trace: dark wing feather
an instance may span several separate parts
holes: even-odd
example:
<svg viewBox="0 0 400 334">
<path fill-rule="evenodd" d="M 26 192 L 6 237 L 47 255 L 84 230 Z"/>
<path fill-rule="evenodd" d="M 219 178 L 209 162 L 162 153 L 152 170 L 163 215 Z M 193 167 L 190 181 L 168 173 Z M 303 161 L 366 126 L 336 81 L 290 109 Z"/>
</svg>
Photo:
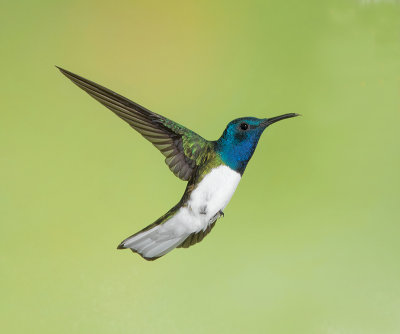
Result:
<svg viewBox="0 0 400 334">
<path fill-rule="evenodd" d="M 193 245 L 202 241 L 206 235 L 210 232 L 215 225 L 216 221 L 215 219 L 215 221 L 208 225 L 205 230 L 200 231 L 198 232 L 192 233 L 176 248 L 188 248 Z"/>
<path fill-rule="evenodd" d="M 189 180 L 194 170 L 202 161 L 206 155 L 206 153 L 211 144 L 200 136 L 188 129 L 160 115 L 155 113 L 124 97 L 110 90 L 84 78 L 58 67 L 60 71 L 74 83 L 121 118 L 148 140 L 166 157 L 165 161 L 169 168 L 176 176 L 185 181 Z"/>
</svg>

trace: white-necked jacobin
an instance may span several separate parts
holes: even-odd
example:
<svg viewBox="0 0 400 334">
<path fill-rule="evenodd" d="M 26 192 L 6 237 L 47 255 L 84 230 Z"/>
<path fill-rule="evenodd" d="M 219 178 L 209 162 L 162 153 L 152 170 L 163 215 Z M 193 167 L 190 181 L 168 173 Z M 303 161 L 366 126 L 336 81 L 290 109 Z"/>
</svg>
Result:
<svg viewBox="0 0 400 334">
<path fill-rule="evenodd" d="M 175 248 L 180 247 L 186 248 L 201 241 L 212 229 L 233 195 L 246 167 L 254 152 L 261 135 L 268 126 L 278 121 L 297 116 L 294 112 L 275 117 L 267 118 L 244 117 L 233 120 L 227 126 L 221 137 L 216 141 L 208 141 L 192 131 L 177 123 L 151 111 L 128 99 L 110 90 L 84 78 L 58 67 L 60 71 L 74 83 L 121 118 L 148 140 L 165 156 L 165 162 L 173 173 L 180 179 L 188 182 L 186 189 L 180 201 L 164 215 L 153 223 L 121 242 L 117 249 L 128 248 L 137 253 L 147 260 L 154 260 L 166 254 Z"/>
</svg>

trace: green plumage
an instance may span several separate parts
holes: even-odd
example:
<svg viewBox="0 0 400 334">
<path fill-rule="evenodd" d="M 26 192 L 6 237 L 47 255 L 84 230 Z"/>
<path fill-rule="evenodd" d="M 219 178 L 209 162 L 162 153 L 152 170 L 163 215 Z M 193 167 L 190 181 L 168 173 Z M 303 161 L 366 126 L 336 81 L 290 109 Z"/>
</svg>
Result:
<svg viewBox="0 0 400 334">
<path fill-rule="evenodd" d="M 130 100 L 106 88 L 63 69 L 59 68 L 61 72 L 95 99 L 112 111 L 153 144 L 165 157 L 165 161 L 171 171 L 180 179 L 188 182 L 186 189 L 179 203 L 152 224 L 124 240 L 117 248 L 129 248 L 148 260 L 153 260 L 167 253 L 177 247 L 188 247 L 201 241 L 211 230 L 215 225 L 216 220 L 222 215 L 225 208 L 232 196 L 265 128 L 271 124 L 280 120 L 297 116 L 297 114 L 287 114 L 267 119 L 260 119 L 252 117 L 241 118 L 231 121 L 218 141 L 208 141 L 192 131 L 171 120 L 153 112 Z"/>
<path fill-rule="evenodd" d="M 164 215 L 151 224 L 123 241 L 118 248 L 123 248 L 124 241 L 164 223 L 174 216 L 179 209 L 184 206 L 196 186 L 210 170 L 222 164 L 220 157 L 216 153 L 214 148 L 215 143 L 206 140 L 194 132 L 179 124 L 167 118 L 155 113 L 124 97 L 102 86 L 66 70 L 59 68 L 62 73 L 91 96 L 112 111 L 153 144 L 165 157 L 165 162 L 173 173 L 182 180 L 189 181 L 185 191 L 180 201 Z M 188 247 L 200 241 L 210 232 L 219 216 L 216 216 L 214 221 L 203 231 L 190 234 L 178 247 Z M 153 260 L 158 257 L 148 258 L 139 253 L 143 257 L 148 260 Z"/>
<path fill-rule="evenodd" d="M 179 178 L 185 181 L 189 180 L 197 166 L 199 166 L 207 158 L 207 154 L 212 146 L 212 143 L 206 140 L 197 134 L 181 125 L 171 120 L 153 112 L 122 96 L 108 89 L 82 77 L 63 69 L 59 68 L 62 73 L 66 76 L 74 83 L 121 118 L 148 140 L 165 156 L 165 162 L 173 173 Z"/>
</svg>

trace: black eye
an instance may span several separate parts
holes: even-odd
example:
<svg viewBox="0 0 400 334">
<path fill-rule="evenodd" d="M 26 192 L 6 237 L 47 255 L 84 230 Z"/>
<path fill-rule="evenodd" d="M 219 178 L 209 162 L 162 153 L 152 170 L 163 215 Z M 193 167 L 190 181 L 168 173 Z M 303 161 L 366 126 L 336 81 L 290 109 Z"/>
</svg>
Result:
<svg viewBox="0 0 400 334">
<path fill-rule="evenodd" d="M 241 130 L 245 130 L 244 131 L 248 129 L 248 124 L 246 123 L 241 123 L 240 126 Z"/>
</svg>

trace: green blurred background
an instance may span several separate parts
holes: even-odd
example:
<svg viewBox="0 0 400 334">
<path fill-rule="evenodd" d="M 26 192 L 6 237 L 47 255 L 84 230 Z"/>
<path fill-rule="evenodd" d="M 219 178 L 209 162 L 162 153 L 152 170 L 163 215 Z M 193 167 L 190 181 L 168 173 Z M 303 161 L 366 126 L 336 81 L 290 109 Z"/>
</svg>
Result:
<svg viewBox="0 0 400 334">
<path fill-rule="evenodd" d="M 396 1 L 339 0 L 331 1 L 91 1 L 10 1 L 3 3 L 0 15 L 1 56 L 0 171 L 0 250 L 1 276 L 0 329 L 2 333 L 269 333 L 378 334 L 400 333 L 400 146 L 400 4 Z M 186 184 L 174 177 L 164 164 L 162 155 L 126 124 L 62 76 L 53 65 L 59 65 L 110 88 L 198 132 L 207 139 L 217 139 L 229 121 L 240 116 L 273 116 L 290 112 L 302 113 L 303 117 L 278 123 L 266 131 L 223 218 L 204 242 L 187 250 L 178 249 L 155 262 L 147 262 L 128 251 L 116 251 L 118 242 L 157 219 L 179 200 Z"/>
</svg>

